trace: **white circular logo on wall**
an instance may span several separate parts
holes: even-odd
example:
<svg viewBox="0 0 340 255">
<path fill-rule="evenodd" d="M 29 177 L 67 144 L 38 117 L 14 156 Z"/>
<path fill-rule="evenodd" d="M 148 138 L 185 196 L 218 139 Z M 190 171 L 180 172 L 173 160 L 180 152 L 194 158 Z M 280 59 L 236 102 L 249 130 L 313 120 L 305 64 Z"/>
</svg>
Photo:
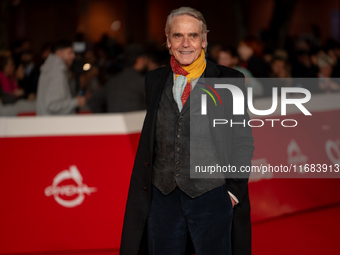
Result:
<svg viewBox="0 0 340 255">
<path fill-rule="evenodd" d="M 330 161 L 334 164 L 340 164 L 340 148 L 338 144 L 334 141 L 330 140 L 327 140 L 325 144 L 325 149 L 328 157 Z M 334 154 L 332 152 L 333 150 Z"/>
<path fill-rule="evenodd" d="M 74 207 L 79 205 L 83 202 L 85 198 L 85 194 L 89 195 L 92 193 L 97 191 L 97 189 L 93 187 L 89 187 L 85 184 L 83 184 L 83 179 L 77 167 L 73 165 L 69 168 L 71 169 L 62 171 L 54 177 L 52 185 L 47 187 L 44 192 L 47 197 L 51 196 L 53 195 L 56 202 L 61 205 L 69 208 Z M 58 186 L 61 182 L 66 180 L 72 180 L 78 185 L 68 185 Z M 75 195 L 79 195 L 72 200 L 66 200 L 60 197 L 60 195 L 68 196 L 70 197 Z"/>
<path fill-rule="evenodd" d="M 297 143 L 293 138 L 288 145 L 287 150 L 288 158 L 287 160 L 288 164 L 299 165 L 303 165 L 307 163 L 308 159 L 308 157 L 302 153 L 300 148 Z M 305 172 L 301 172 L 299 173 L 303 173 Z"/>
</svg>

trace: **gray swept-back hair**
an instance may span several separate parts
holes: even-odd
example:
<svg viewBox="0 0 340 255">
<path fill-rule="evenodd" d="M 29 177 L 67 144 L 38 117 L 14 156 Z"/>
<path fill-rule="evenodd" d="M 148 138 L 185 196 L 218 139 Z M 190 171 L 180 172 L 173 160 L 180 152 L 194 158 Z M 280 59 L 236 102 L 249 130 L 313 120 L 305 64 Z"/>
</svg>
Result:
<svg viewBox="0 0 340 255">
<path fill-rule="evenodd" d="M 171 24 L 173 17 L 177 16 L 186 15 L 193 17 L 199 20 L 200 22 L 201 30 L 201 34 L 202 40 L 205 40 L 205 36 L 207 32 L 208 32 L 206 22 L 202 14 L 202 13 L 195 9 L 190 7 L 181 7 L 179 8 L 174 10 L 168 15 L 165 28 L 165 33 L 169 38 L 171 35 Z M 171 52 L 166 42 L 165 44 L 171 55 Z M 208 42 L 206 42 L 206 46 L 204 50 L 206 51 L 207 49 Z"/>
</svg>

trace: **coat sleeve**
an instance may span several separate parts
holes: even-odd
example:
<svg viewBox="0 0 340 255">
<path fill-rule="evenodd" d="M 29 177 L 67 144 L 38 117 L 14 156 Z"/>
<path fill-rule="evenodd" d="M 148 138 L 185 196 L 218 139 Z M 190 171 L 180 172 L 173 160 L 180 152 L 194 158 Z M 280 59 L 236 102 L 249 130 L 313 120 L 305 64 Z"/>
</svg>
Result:
<svg viewBox="0 0 340 255">
<path fill-rule="evenodd" d="M 66 75 L 62 75 L 58 74 L 59 75 L 53 75 L 49 81 L 49 84 L 47 84 L 46 92 L 44 100 L 45 100 L 47 109 L 51 114 L 65 113 L 66 114 L 71 113 L 78 106 L 78 102 L 76 98 L 72 98 L 69 89 L 68 85 L 68 81 Z"/>
<path fill-rule="evenodd" d="M 150 94 L 149 96 L 150 90 L 150 83 L 148 79 L 148 77 L 150 73 L 149 71 L 146 75 L 144 83 L 145 87 L 146 102 L 146 106 L 148 106 L 150 98 Z"/>
<path fill-rule="evenodd" d="M 245 125 L 236 124 L 232 126 L 232 136 L 231 155 L 230 162 L 231 166 L 235 166 L 237 170 L 240 174 L 236 176 L 240 178 L 234 178 L 234 176 L 226 179 L 228 189 L 239 201 L 241 204 L 248 185 L 248 179 L 251 172 L 245 172 L 241 173 L 242 167 L 251 167 L 251 161 L 255 147 L 253 146 L 254 139 L 252 135 L 252 130 L 250 126 L 248 126 L 249 116 L 247 109 L 247 91 L 245 85 L 245 79 L 244 74 L 240 73 L 236 81 L 236 85 L 242 90 L 244 97 L 244 109 L 245 111 L 243 115 L 233 115 L 232 121 L 240 123 L 241 122 L 245 122 Z"/>
</svg>

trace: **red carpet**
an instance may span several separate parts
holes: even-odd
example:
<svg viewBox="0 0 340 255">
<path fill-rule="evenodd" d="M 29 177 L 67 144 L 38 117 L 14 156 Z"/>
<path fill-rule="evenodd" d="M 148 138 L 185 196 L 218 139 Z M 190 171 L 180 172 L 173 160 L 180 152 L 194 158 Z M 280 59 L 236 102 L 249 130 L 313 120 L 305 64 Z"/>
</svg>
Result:
<svg viewBox="0 0 340 255">
<path fill-rule="evenodd" d="M 266 222 L 253 224 L 253 255 L 291 255 L 306 254 L 313 255 L 319 254 L 336 255 L 340 254 L 339 248 L 340 214 L 340 205 L 312 211 L 311 211 L 290 216 L 287 216 Z"/>
</svg>

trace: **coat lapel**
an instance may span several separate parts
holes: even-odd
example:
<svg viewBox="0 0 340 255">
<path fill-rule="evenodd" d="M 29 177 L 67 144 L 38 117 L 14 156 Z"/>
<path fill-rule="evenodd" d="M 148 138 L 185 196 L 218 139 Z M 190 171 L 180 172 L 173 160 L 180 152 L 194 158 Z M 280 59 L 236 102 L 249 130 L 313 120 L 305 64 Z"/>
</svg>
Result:
<svg viewBox="0 0 340 255">
<path fill-rule="evenodd" d="M 147 95 L 151 98 L 150 102 L 150 106 L 148 108 L 148 113 L 151 115 L 149 116 L 151 119 L 149 132 L 150 144 L 150 151 L 153 158 L 154 145 L 156 120 L 158 108 L 160 99 L 169 75 L 171 74 L 171 70 L 170 66 L 166 66 L 164 69 L 160 70 L 158 78 L 153 81 L 150 82 L 152 82 L 150 95 Z"/>
<path fill-rule="evenodd" d="M 209 78 L 213 78 L 218 77 L 218 76 L 220 73 L 219 69 L 218 69 L 214 63 L 209 60 L 206 60 L 207 65 L 204 73 L 204 77 Z"/>
</svg>

